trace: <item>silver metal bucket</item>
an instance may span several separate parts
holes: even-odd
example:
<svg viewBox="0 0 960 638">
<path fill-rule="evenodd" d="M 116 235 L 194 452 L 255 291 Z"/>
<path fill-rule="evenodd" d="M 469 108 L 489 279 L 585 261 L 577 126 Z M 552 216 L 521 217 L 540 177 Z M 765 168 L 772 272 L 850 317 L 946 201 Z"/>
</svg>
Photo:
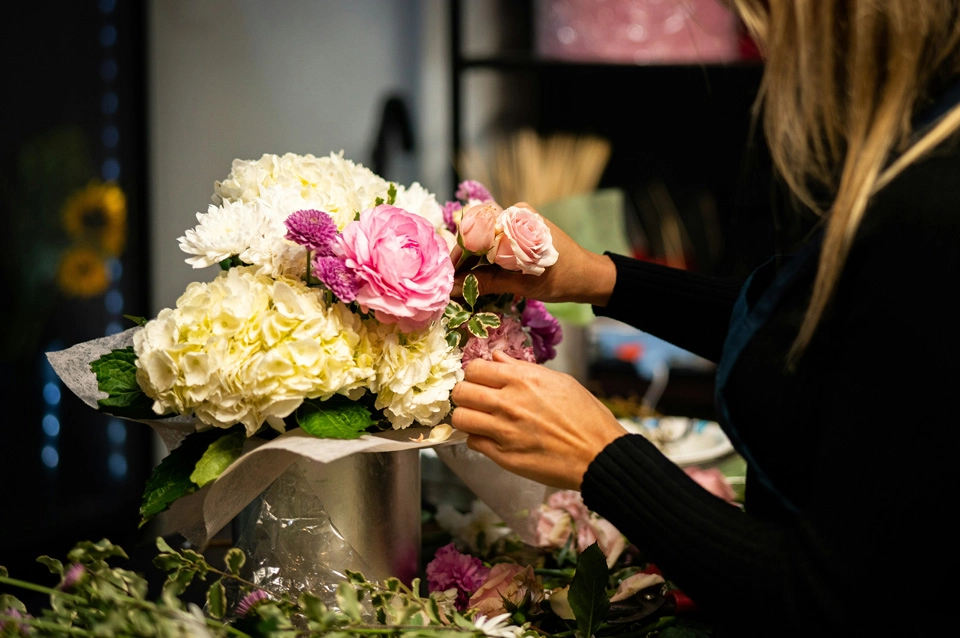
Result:
<svg viewBox="0 0 960 638">
<path fill-rule="evenodd" d="M 297 461 L 236 517 L 233 528 L 234 544 L 247 554 L 246 577 L 265 590 L 291 593 L 309 590 L 329 604 L 333 603 L 337 585 L 345 579 L 347 570 L 360 572 L 369 580 L 381 580 L 393 575 L 409 584 L 419 573 L 421 546 L 421 475 L 419 449 L 394 452 L 360 453 L 326 464 L 303 460 Z"/>
</svg>

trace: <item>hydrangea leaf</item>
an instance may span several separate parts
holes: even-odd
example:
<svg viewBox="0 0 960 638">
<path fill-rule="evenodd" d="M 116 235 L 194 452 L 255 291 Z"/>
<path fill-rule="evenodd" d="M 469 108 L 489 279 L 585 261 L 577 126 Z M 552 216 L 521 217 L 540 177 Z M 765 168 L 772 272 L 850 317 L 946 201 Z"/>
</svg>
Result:
<svg viewBox="0 0 960 638">
<path fill-rule="evenodd" d="M 152 409 L 153 402 L 141 389 L 136 378 L 136 355 L 131 347 L 112 350 L 89 365 L 96 376 L 99 390 L 106 393 L 107 397 L 98 401 L 101 411 L 117 416 L 129 418 L 158 418 Z"/>
<path fill-rule="evenodd" d="M 363 435 L 368 427 L 376 424 L 369 409 L 357 402 L 338 397 L 333 397 L 326 401 L 304 401 L 296 411 L 295 418 L 298 425 L 307 433 L 320 438 L 355 439 Z"/>
<path fill-rule="evenodd" d="M 231 464 L 241 456 L 246 438 L 245 431 L 239 430 L 220 438 L 210 444 L 197 463 L 189 478 L 192 482 L 201 487 L 215 480 Z"/>
<path fill-rule="evenodd" d="M 576 570 L 569 588 L 568 601 L 575 617 L 579 634 L 583 636 L 593 636 L 602 622 L 606 619 L 610 604 L 606 591 L 609 575 L 609 571 L 604 554 L 596 542 L 584 550 L 578 557 Z"/>
<path fill-rule="evenodd" d="M 190 478 L 207 449 L 222 437 L 231 435 L 231 430 L 212 429 L 191 434 L 176 448 L 169 453 L 155 468 L 145 487 L 140 507 L 141 527 L 156 515 L 166 510 L 175 500 L 195 492 L 199 486 Z"/>
</svg>

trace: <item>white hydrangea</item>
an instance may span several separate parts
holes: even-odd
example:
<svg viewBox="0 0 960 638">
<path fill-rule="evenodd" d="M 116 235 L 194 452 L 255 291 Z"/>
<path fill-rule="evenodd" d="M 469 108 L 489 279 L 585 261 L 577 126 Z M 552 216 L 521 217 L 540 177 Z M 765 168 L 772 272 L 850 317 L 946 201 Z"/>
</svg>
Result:
<svg viewBox="0 0 960 638">
<path fill-rule="evenodd" d="M 464 378 L 461 363 L 462 353 L 459 348 L 451 348 L 445 338 L 447 330 L 445 322 L 439 320 L 418 333 L 400 333 L 394 328 L 384 336 L 381 357 L 378 363 L 375 390 L 377 396 L 375 407 L 383 410 L 394 429 L 406 428 L 414 422 L 427 426 L 437 425 L 451 410 L 450 394 L 455 384 Z"/>
<path fill-rule="evenodd" d="M 327 308 L 316 291 L 295 280 L 258 275 L 253 267 L 224 270 L 212 283 L 190 283 L 174 309 L 165 309 L 134 336 L 139 385 L 154 402 L 155 413 L 195 414 L 205 425 L 226 428 L 242 422 L 249 437 L 265 423 L 283 432 L 283 420 L 307 398 L 327 398 L 338 393 L 356 397 L 373 381 L 374 369 L 370 364 L 358 365 L 356 350 L 364 343 L 363 324 L 349 309 L 339 303 Z"/>
<path fill-rule="evenodd" d="M 265 189 L 278 185 L 296 189 L 304 201 L 310 203 L 311 207 L 329 213 L 334 219 L 340 229 L 353 221 L 356 214 L 375 205 L 377 198 L 387 199 L 389 183 L 366 167 L 344 158 L 341 151 L 325 157 L 288 153 L 281 156 L 265 154 L 258 160 L 234 160 L 230 173 L 224 181 L 215 183 L 214 202 L 239 200 L 250 201 L 262 196 Z"/>
</svg>

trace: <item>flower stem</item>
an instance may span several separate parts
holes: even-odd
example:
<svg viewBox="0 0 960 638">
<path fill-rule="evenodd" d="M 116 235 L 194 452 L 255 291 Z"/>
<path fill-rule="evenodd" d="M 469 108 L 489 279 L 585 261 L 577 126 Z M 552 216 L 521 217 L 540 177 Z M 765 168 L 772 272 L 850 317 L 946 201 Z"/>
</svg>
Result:
<svg viewBox="0 0 960 638">
<path fill-rule="evenodd" d="M 49 630 L 51 635 L 56 635 L 69 634 L 83 636 L 95 636 L 94 632 L 86 629 L 64 625 L 54 622 L 45 621 L 27 617 L 21 618 L 0 614 L 0 622 L 10 622 L 24 625 L 41 630 Z M 20 634 L 11 634 L 15 636 Z"/>
<path fill-rule="evenodd" d="M 83 602 L 85 599 L 81 597 L 66 593 L 60 590 L 35 584 L 30 582 L 12 578 L 0 576 L 0 584 L 6 584 L 33 591 L 50 595 L 56 595 L 75 602 Z"/>
</svg>

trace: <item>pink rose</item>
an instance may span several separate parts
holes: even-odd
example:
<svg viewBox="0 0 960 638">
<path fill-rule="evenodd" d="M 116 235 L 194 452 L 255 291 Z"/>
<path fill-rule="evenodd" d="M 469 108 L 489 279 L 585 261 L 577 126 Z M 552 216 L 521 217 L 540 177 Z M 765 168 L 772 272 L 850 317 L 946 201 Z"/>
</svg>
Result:
<svg viewBox="0 0 960 638">
<path fill-rule="evenodd" d="M 384 323 L 398 323 L 401 330 L 408 331 L 422 328 L 441 316 L 449 300 L 453 284 L 454 269 L 445 242 L 425 218 L 390 205 L 381 205 L 362 213 L 358 220 L 346 226 L 340 236 L 338 248 L 347 266 L 356 274 L 359 288 L 355 299 L 365 311 L 373 310 L 378 320 Z"/>
<path fill-rule="evenodd" d="M 515 206 L 511 206 L 500 213 L 497 226 L 500 232 L 496 247 L 488 254 L 493 262 L 508 270 L 521 271 L 527 274 L 541 275 L 547 267 L 554 264 L 559 256 L 553 245 L 550 229 L 539 214 L 529 209 Z"/>
<path fill-rule="evenodd" d="M 694 466 L 685 468 L 685 472 L 699 484 L 713 494 L 731 503 L 735 502 L 736 498 L 736 493 L 722 472 L 718 468 L 703 469 Z"/>
<path fill-rule="evenodd" d="M 474 254 L 486 254 L 496 243 L 496 229 L 498 216 L 503 211 L 500 206 L 492 202 L 475 205 L 464 211 L 460 222 L 459 231 L 463 246 L 468 251 Z"/>
<path fill-rule="evenodd" d="M 564 546 L 573 530 L 573 522 L 569 513 L 564 510 L 552 508 L 545 505 L 541 505 L 536 523 L 536 545 L 539 547 L 560 549 Z"/>
<path fill-rule="evenodd" d="M 576 524 L 588 520 L 590 513 L 583 502 L 582 493 L 575 490 L 559 490 L 549 495 L 547 499 L 547 505 L 552 508 L 561 509 L 567 511 L 571 516 Z"/>
<path fill-rule="evenodd" d="M 583 552 L 591 545 L 596 542 L 605 556 L 608 567 L 612 567 L 626 547 L 626 540 L 616 527 L 611 523 L 593 513 L 587 520 L 577 525 L 577 540 L 578 552 Z"/>
<path fill-rule="evenodd" d="M 535 607 L 545 598 L 542 586 L 538 583 L 532 566 L 523 566 L 512 563 L 500 563 L 493 566 L 486 581 L 472 595 L 468 604 L 468 609 L 476 609 L 478 614 L 489 618 L 507 612 L 504 606 L 505 600 L 518 606 L 526 600 Z"/>
</svg>

